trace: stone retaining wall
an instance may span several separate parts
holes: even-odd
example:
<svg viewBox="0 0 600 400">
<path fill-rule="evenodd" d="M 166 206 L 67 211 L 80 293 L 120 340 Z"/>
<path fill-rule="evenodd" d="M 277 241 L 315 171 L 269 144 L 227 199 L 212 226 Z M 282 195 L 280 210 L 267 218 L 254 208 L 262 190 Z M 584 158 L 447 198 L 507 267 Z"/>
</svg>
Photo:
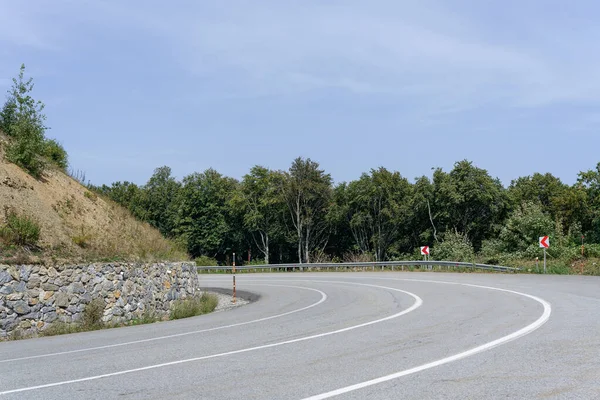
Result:
<svg viewBox="0 0 600 400">
<path fill-rule="evenodd" d="M 55 267 L 31 265 L 15 266 L 0 265 L 0 339 L 5 338 L 17 330 L 24 335 L 34 335 L 45 329 L 54 322 L 75 323 L 81 320 L 86 306 L 94 299 L 103 299 L 105 306 L 102 321 L 109 324 L 123 323 L 140 317 L 150 311 L 160 318 L 168 317 L 172 301 L 200 293 L 199 279 L 194 264 L 179 263 L 131 264 L 114 263 Z"/>
</svg>

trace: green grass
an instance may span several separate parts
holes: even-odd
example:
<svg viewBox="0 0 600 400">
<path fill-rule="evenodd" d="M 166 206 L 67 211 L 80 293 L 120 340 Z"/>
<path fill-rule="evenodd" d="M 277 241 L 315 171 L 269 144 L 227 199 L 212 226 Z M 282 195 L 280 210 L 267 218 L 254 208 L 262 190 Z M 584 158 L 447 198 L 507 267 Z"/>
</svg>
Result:
<svg viewBox="0 0 600 400">
<path fill-rule="evenodd" d="M 218 304 L 218 298 L 214 295 L 205 293 L 199 297 L 182 300 L 178 300 L 173 303 L 171 310 L 170 319 L 174 320 L 184 318 L 210 313 L 215 309 Z"/>
</svg>

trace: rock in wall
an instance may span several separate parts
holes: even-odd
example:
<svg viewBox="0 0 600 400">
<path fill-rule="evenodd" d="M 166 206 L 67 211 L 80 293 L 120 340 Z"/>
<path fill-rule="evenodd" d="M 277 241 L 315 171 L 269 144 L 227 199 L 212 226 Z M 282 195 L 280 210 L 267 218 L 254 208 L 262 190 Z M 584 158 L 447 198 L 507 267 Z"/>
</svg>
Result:
<svg viewBox="0 0 600 400">
<path fill-rule="evenodd" d="M 99 264 L 50 267 L 35 265 L 12 266 L 0 265 L 0 339 L 9 336 L 11 332 L 18 330 L 25 335 L 34 335 L 45 329 L 54 322 L 75 323 L 81 320 L 86 307 L 93 299 L 102 299 L 105 304 L 102 321 L 108 324 L 117 324 L 139 318 L 148 310 L 161 319 L 169 316 L 172 301 L 201 293 L 195 265 L 186 263 L 164 263 L 142 264 L 110 263 Z"/>
</svg>

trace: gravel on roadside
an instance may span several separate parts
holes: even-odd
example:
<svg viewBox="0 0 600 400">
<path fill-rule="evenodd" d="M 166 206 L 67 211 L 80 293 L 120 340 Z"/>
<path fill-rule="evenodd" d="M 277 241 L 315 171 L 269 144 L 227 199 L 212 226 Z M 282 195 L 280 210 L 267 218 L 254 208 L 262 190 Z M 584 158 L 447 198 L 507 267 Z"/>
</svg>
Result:
<svg viewBox="0 0 600 400">
<path fill-rule="evenodd" d="M 217 312 L 229 310 L 249 303 L 249 301 L 239 297 L 236 297 L 236 301 L 234 304 L 232 301 L 232 296 L 227 294 L 220 293 L 211 291 L 207 291 L 205 292 L 217 296 L 218 300 L 218 304 L 213 312 Z"/>
</svg>

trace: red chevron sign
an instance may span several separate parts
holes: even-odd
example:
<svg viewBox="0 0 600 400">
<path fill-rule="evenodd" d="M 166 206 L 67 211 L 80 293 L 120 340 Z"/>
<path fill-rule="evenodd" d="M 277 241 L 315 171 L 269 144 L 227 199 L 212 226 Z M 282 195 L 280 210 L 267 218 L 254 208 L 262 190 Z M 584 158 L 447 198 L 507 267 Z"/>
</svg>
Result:
<svg viewBox="0 0 600 400">
<path fill-rule="evenodd" d="M 422 255 L 429 255 L 429 246 L 422 246 L 420 249 Z"/>
<path fill-rule="evenodd" d="M 539 244 L 540 248 L 549 248 L 549 238 L 548 236 L 544 236 L 539 238 Z"/>
</svg>

